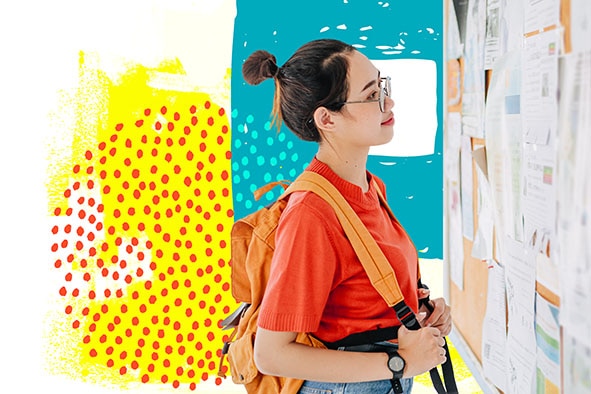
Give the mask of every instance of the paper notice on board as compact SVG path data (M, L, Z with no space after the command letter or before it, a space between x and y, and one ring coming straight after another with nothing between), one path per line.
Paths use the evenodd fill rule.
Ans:
M502 12L501 5L501 0L488 0L486 5L487 9L486 26L485 48L484 69L491 69L498 56L501 55L503 49L501 46L502 42L501 37L501 18Z
M462 137L461 134L461 115L457 112L450 112L447 117L446 147L444 158L445 168L445 172L447 183L447 221L448 225L447 240L449 246L447 255L449 260L450 270L450 278L460 290L463 290L464 258L462 226L462 211L460 181L460 153Z
M488 273L488 282L486 311L483 323L482 340L482 366L485 377L501 390L505 392L507 380L506 359L507 326L506 317L505 286L505 271L502 265L492 263L489 268Z
M523 193L523 207L525 246L537 255L538 273L538 281L556 293L558 292L558 265L551 258L551 249L555 241L555 226L557 217L556 204L557 195L556 182L556 148L558 117L558 47L560 39L559 31L556 29L526 38L523 59L524 65L522 95L523 138L525 143L523 147L523 174L524 178Z
M591 132L591 114L589 110L591 106L591 51L581 53L565 56L561 64L561 75L562 91L560 127L560 142L558 146L560 187L558 193L559 220L557 224L558 250L556 254L560 265L561 324L582 342L591 348L591 313L580 313L588 310L591 303L591 293L588 288L591 281L591 209Z
M463 48L459 27L454 5L452 0L448 0L447 4L448 10L447 18L448 18L447 28L446 35L446 59L458 59L462 56Z
M549 144L551 136L556 134L558 111L558 60L560 33L558 28L550 31L525 38L523 52L523 61L521 113L523 117L524 139L525 143L534 143L540 145Z
M539 266L537 280L555 293L558 293L559 284L557 280L559 274L557 263L550 258L550 250L555 241L555 233L554 228L557 216L556 205L556 157L553 145L540 146L533 144L525 144L523 149L524 169L523 208L525 241L524 246L534 255L536 262Z
M482 260L493 260L493 254L494 224L493 213L492 192L487 178L486 149L482 146L474 146L473 155L476 165L476 170L478 186L478 226L475 233L474 240L471 253L474 258Z
M501 35L502 45L507 53L515 50L520 51L523 45L524 25L524 3L521 1L511 1L505 0L502 9Z
M537 389L539 393L556 393L560 392L560 377L561 363L560 356L561 352L559 314L559 308L550 303L537 293L536 298L536 309L535 326L537 349Z
M564 340L563 344L564 350L563 366L564 374L564 393L573 394L587 394L591 392L591 348L580 340L576 335L572 335L566 328L564 331Z
M507 394L516 394L531 393L535 386L535 374L536 364L531 362L536 359L536 343L534 331L535 275L535 264L531 254L525 249L523 244L507 238L505 242L506 246L501 260L505 263L505 277L508 313L507 353L506 359L508 375Z
M570 10L571 8L570 20L571 36L572 52L575 53L591 50L591 40L588 38L591 37L591 2L588 0L570 0Z
M461 141L460 161L461 179L461 199L463 236L469 240L473 240L474 234L473 194L473 182L472 149L471 139L469 136L463 135Z
M466 34L464 46L464 74L462 98L462 111L463 133L470 136L480 138L484 137L485 84L484 59L484 49L486 22L486 0L469 0L468 5L468 11L466 25Z
M502 243L506 235L517 241L523 242L523 226L521 202L522 178L522 126L520 106L521 86L521 52L513 51L500 57L495 64L488 92L485 122L485 127L488 176L493 197L494 216L495 226L498 236L498 248L502 251Z
M558 25L560 20L560 0L526 0L525 5L525 33L540 31L545 28Z

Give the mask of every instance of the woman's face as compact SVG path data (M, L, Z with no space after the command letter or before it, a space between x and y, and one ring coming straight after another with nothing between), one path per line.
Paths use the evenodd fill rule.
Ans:
M347 102L356 102L345 104L338 117L338 131L339 137L344 138L350 143L359 147L368 147L387 143L393 138L393 131L394 119L392 110L394 106L394 101L386 95L384 105L384 112L381 112L379 102L370 100L378 100L381 88L380 72L366 56L357 51L353 51L349 56L349 68L348 79L349 89Z

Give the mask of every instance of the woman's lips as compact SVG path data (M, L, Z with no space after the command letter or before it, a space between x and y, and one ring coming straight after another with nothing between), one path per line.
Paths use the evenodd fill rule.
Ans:
M389 126L394 124L394 117L393 116L389 117L386 121L381 123L381 125L385 126Z

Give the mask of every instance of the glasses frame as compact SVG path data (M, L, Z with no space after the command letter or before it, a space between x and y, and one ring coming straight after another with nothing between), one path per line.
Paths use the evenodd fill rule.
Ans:
M390 97L391 89L391 78L388 76L380 78L380 85L379 98L377 99L366 100L354 101L345 101L338 104L350 104L365 103L378 102L380 110L383 114L385 111L385 98L386 96ZM382 84L383 81L386 84Z

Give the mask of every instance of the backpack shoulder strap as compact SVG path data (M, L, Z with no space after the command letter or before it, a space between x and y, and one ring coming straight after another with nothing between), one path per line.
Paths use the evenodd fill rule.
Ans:
M361 220L338 190L324 177L311 171L304 171L287 189L282 198L295 191L311 191L329 203L333 208L340 222L363 266L373 286L391 308L405 301L398 284L394 271L376 242Z
M372 181L376 190L381 203L385 208L391 219L395 222L402 227L402 226L398 220L395 216L388 203L379 186L375 180ZM426 287L421 282L421 278L419 262L417 258L417 279L419 288ZM416 251L416 246L415 249ZM412 240L411 241L412 244Z

